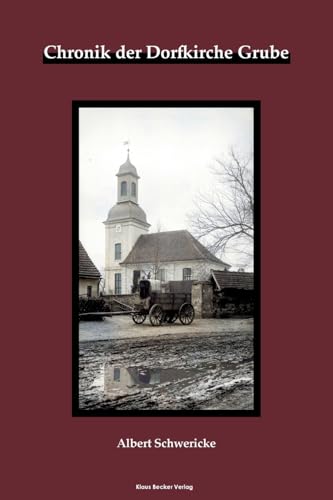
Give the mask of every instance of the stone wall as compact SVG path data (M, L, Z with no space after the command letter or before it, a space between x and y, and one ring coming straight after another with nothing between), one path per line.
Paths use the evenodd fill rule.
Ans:
M196 317L199 318L209 318L213 317L213 285L207 281L202 282L194 282L192 285L192 304L194 308Z

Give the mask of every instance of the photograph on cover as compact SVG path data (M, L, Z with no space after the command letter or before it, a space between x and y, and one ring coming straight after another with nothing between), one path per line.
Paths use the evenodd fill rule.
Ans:
M248 415L259 415L258 344L259 329L257 323L258 293L255 203L258 199L256 178L259 165L259 103L251 101L183 102L119 102L79 101L73 103L73 157L74 229L73 338L73 411L75 415Z

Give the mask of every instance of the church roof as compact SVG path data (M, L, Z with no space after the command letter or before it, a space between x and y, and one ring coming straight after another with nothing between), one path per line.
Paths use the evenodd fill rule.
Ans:
M100 273L93 263L83 246L81 242L79 240L79 277L82 278L98 278L98 280L101 276Z
M137 178L139 178L136 168L130 161L129 154L128 154L126 162L120 166L118 173L115 175L120 176L127 174L130 174Z
M116 222L128 219L135 219L148 225L146 215L143 209L137 204L130 201L120 202L115 205L109 210L107 220L106 222Z
M254 290L254 276L252 272L236 272L224 271L212 270L212 276L219 290L227 288L234 288L239 289Z
M122 264L150 263L154 262L158 259L161 262L183 261L190 260L208 260L220 264L224 264L228 267L230 267L215 256L186 230L178 230L141 235L136 242L133 248Z

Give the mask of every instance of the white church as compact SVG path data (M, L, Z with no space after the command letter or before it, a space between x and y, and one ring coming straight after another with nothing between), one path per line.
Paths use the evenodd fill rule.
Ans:
M109 211L105 224L105 285L104 294L131 294L141 277L148 277L161 280L162 282L188 280L205 280L209 278L212 269L217 270L227 270L231 267L216 257L186 230L149 233L150 226L145 213L138 203L138 189L139 177L136 168L130 161L128 152L127 162L121 165L117 174L117 202Z

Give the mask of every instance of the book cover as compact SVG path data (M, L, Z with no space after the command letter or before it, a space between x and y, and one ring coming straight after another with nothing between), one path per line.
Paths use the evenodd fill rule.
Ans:
M5 498L57 498L67 494L84 498L104 495L121 499L190 496L194 498L308 498L329 496L327 445L328 438L329 360L328 280L329 188L329 60L326 56L329 17L324 3L299 7L283 2L273 7L263 3L229 5L212 1L197 6L189 3L59 4L36 3L5 7L2 53L5 70L3 76L3 195L5 296L3 339ZM221 169L237 165L253 175L254 227L247 228L247 236L254 236L254 260L249 256L251 245L246 238L228 247L210 229L212 203L223 221L231 205L241 216L242 231L249 220L243 204L218 204ZM104 311L83 309L96 295L103 303ZM83 321L82 314L104 312L104 321ZM80 250L87 275L79 275ZM238 191L233 183L227 196Z

